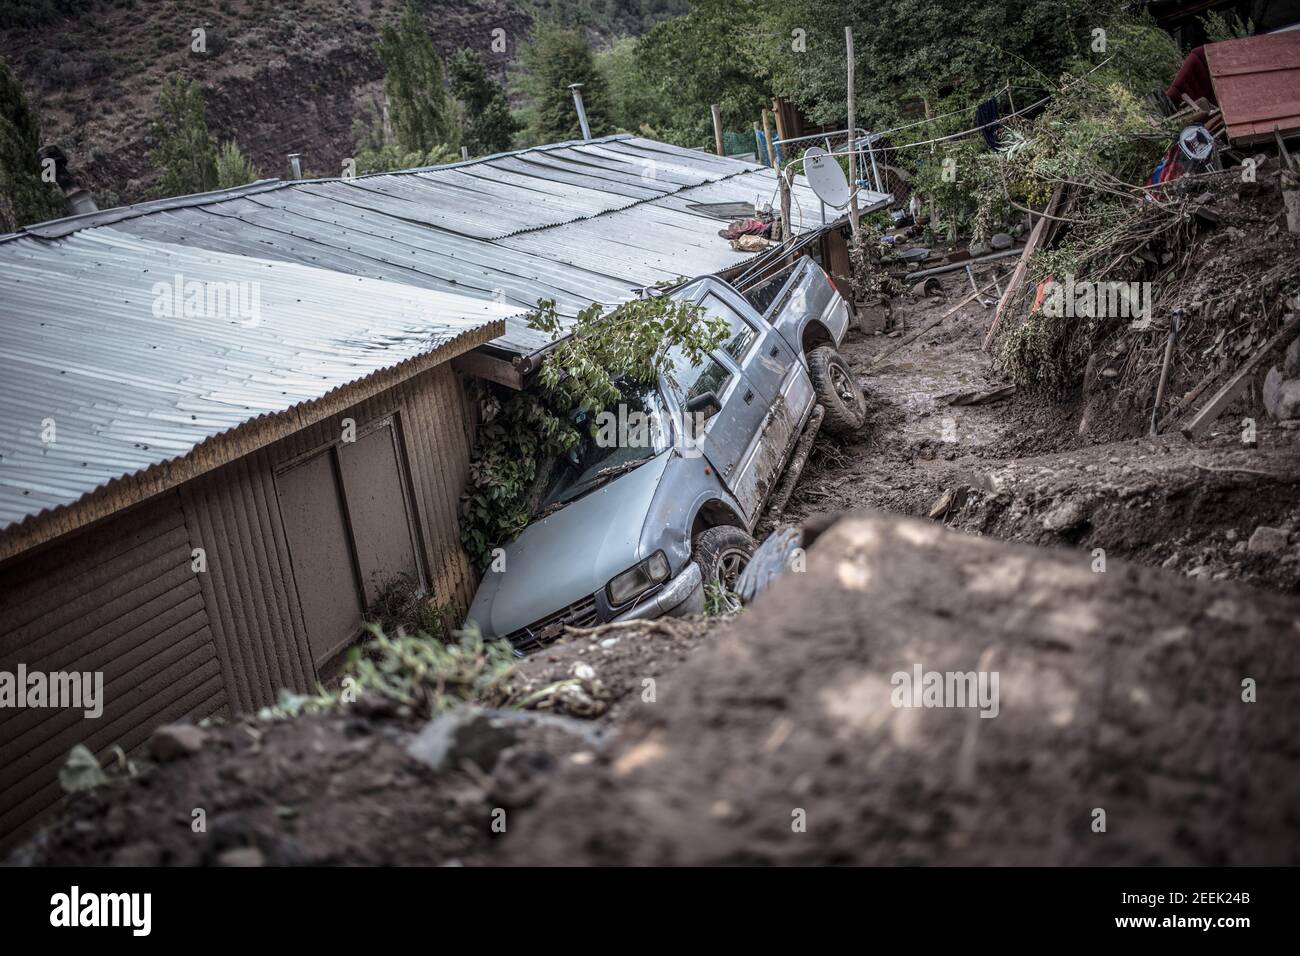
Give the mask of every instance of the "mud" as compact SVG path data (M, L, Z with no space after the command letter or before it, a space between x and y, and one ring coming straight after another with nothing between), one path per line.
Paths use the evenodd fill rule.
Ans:
M1208 587L1159 571L1116 563L1096 574L1076 551L1025 548L946 531L933 524L866 513L840 522L813 546L806 575L790 574L661 685L658 704L630 712L615 743L589 768L563 767L536 806L522 815L492 858L493 863L671 864L1048 864L1293 863L1300 859L1296 731L1300 729L1300 601L1236 586ZM899 708L891 700L893 674L924 670L999 672L999 711L991 720L970 707ZM1260 703L1243 703L1241 682L1258 679Z
M916 341L869 368L872 359L895 343L892 337L852 334L841 349L862 383L872 416L859 441L838 444L821 438L786 511L792 521L863 507L878 507L905 515L926 516L947 492L957 493L959 504L942 519L956 529L1018 541L1104 550L1106 555L1203 577L1242 580L1293 593L1300 589L1300 431L1287 430L1258 416L1255 448L1242 444L1235 415L1225 415L1209 436L1192 443L1176 433L1095 443L1094 435L1115 436L1121 420L1141 423L1141 416L1121 416L1102 430L1079 434L1085 398L1059 404L1023 393L986 405L949 406L943 396L1007 384L980 345L993 312L973 303ZM915 301L904 296L894 307L904 334L943 312L968 291L964 273L942 278L944 295ZM1246 544L1258 526L1283 528L1294 537L1286 549L1266 554L1248 552ZM1073 503L1084 509L1085 519L1059 531L1043 527L1045 518Z

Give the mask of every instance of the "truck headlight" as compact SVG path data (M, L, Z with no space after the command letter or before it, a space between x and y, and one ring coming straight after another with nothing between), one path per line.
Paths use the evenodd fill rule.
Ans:
M670 567L664 552L659 551L609 581L607 588L607 593L611 606L619 607L633 600L654 586L667 579L670 574Z

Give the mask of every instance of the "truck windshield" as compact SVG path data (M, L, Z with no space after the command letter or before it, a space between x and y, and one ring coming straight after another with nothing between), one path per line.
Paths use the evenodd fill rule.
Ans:
M545 466L547 470L533 517L543 516L649 460L670 447L671 440L667 409L655 386L620 384L623 399L618 406L597 414L574 411L569 418L582 436L577 445Z

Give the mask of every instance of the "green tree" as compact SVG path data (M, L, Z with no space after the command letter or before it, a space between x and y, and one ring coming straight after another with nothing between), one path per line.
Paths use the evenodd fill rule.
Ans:
M234 140L227 140L221 147L216 156L216 187L222 189L231 188L253 182L261 178L261 174L250 160L246 158Z
M62 199L56 187L43 181L36 151L42 143L39 118L28 102L21 85L4 60L0 58L0 232L6 232L27 224L59 217L62 213Z
M450 92L460 103L463 120L463 143L472 155L484 155L508 150L520 125L511 113L504 90L489 77L481 56L473 50L462 50L449 59L448 66Z
M153 135L156 145L150 154L161 171L157 192L162 196L184 195L211 190L217 186L217 160L216 147L206 124L202 89L196 81L174 76L165 82L160 97L160 115L153 125Z
M1204 17L1197 17L1205 33L1207 42L1211 43L1252 36L1256 27L1251 19L1242 20L1241 16L1234 11L1229 11L1231 17L1210 9Z
M528 143L544 143L580 138L582 133L569 85L581 82L584 105L592 135L602 136L610 130L608 93L604 76L596 69L592 48L584 32L546 21L537 21L529 39L520 49L515 88L526 100L524 137Z
M644 68L639 56L638 39L623 36L610 47L595 53L596 66L606 81L611 122L617 129L642 133L653 136L663 136L670 125L670 117L674 105L671 97L655 87L653 79Z
M459 145L459 116L447 92L444 67L420 14L414 6L408 5L402 12L397 25L385 24L381 30L377 51L386 71L384 85L390 119L397 145L405 152L427 152L442 144Z
M650 112L642 121L668 140L686 146L713 146L711 104L719 104L725 129L748 131L770 99L769 72L766 59L754 38L768 29L758 16L760 10L753 1L729 3L722 0L695 0L688 15L661 22L635 43L635 68L618 76L613 83L619 101L628 111L620 123L630 128L636 112Z
M355 175L363 175L373 173L418 168L453 163L461 159L457 149L445 144L437 146L428 151L404 151L395 142L377 147L369 147L363 146L357 150L355 158Z
M1038 87L1055 80L1072 58L1092 56L1098 63L1114 50L1108 36L1106 52L1093 52L1097 29L1104 29L1124 4L1118 0L1025 0L1011 5L983 0L850 0L833 6L817 0L751 0L741 6L758 26L747 35L746 46L770 68L773 92L799 105L813 122L841 124L846 115L844 26L854 30L858 125L880 128L896 120L909 99L925 96L932 101L955 90L970 102L985 98L1009 81Z

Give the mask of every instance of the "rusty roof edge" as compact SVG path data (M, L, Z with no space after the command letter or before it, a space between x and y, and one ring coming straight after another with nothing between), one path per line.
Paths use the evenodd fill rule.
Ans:
M278 412L264 414L204 440L185 453L140 470L114 478L65 505L44 509L0 530L0 564L29 551L180 486L373 397L504 334L505 319L495 319L461 333L440 346L337 387L318 398L305 401Z

